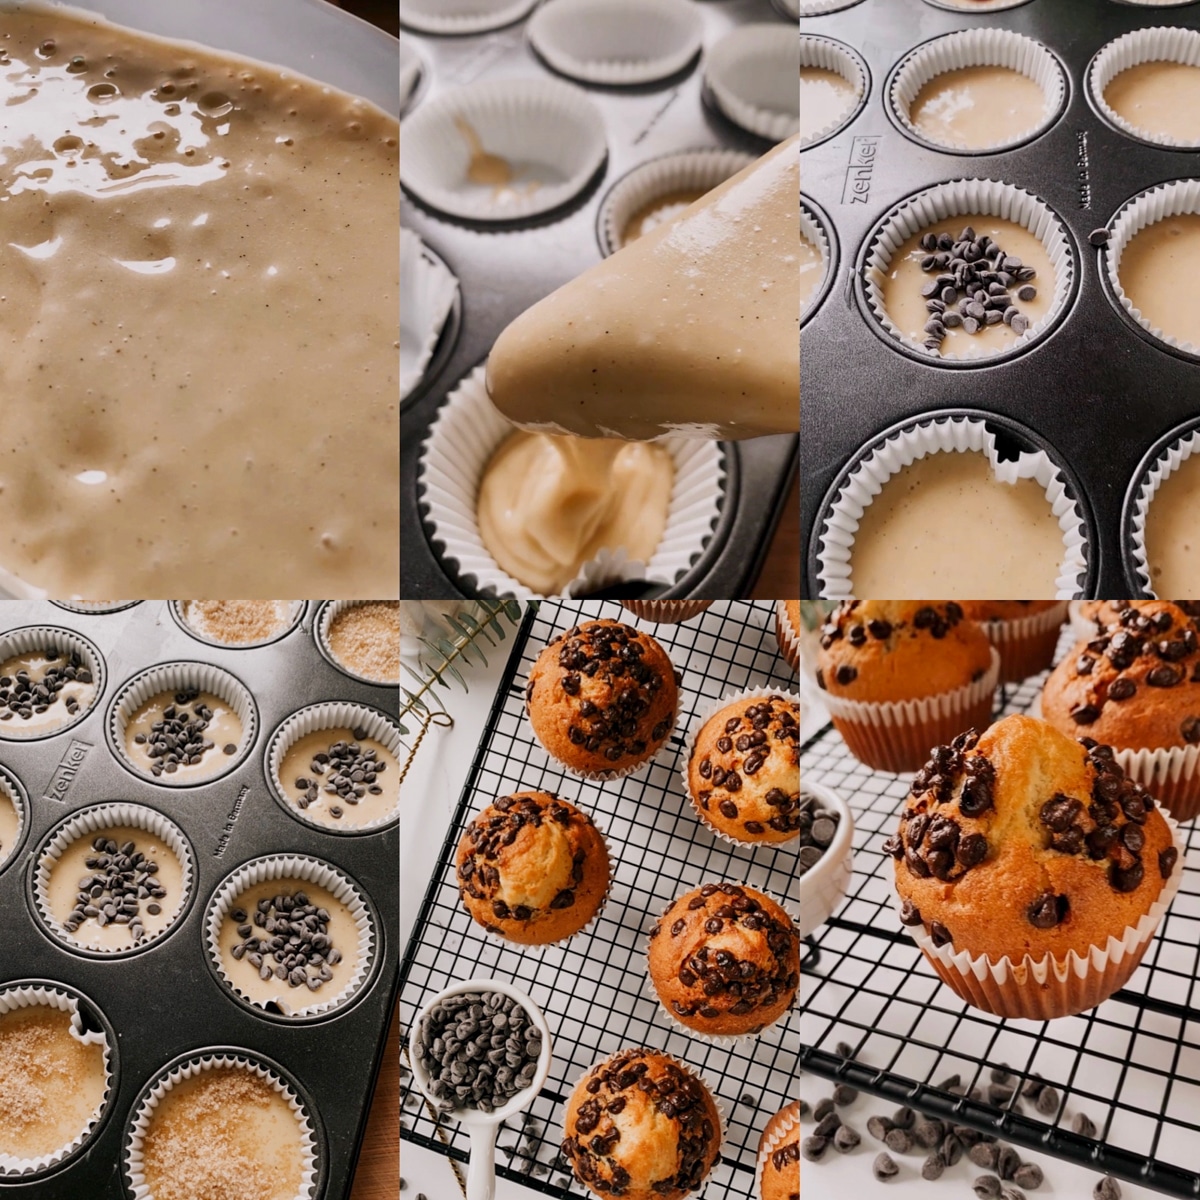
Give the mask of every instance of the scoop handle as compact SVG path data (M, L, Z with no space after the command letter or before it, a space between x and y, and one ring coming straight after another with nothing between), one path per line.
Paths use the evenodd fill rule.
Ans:
M467 1200L494 1200L495 1190L495 1151L498 1126L494 1124L470 1124L469 1129L471 1147L466 1188Z

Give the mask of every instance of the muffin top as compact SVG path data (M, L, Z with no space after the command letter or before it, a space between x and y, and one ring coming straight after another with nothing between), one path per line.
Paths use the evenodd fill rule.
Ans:
M1058 606L1062 602L1051 600L1025 600L1013 601L967 600L960 603L966 619L980 622L993 620L1006 621L1016 620L1048 611Z
M1082 620L1096 622L1097 632L1103 632L1104 628L1117 622L1121 613L1137 602L1125 600L1106 601L1096 600L1080 603L1079 615ZM1176 600L1170 602L1178 607L1188 616L1194 620L1200 617L1200 601Z
M922 697L959 689L983 677L991 666L991 645L981 626L965 619L960 605L953 601L843 601L822 628L817 681L833 695L859 701L882 702Z
M1178 858L1169 827L1146 790L1125 776L1109 749L1087 738L1076 741L1039 719L1015 714L995 723L981 736L972 730L935 749L929 761L915 776L898 831L884 847L893 857L904 925L923 925L935 943L1018 963L1028 953L1036 962L1048 952L1063 959L1071 949L1082 955L1136 923L1155 903Z
M666 653L654 638L630 625L605 619L586 622L558 636L542 651L531 670L526 689L527 706L534 731L547 750L562 763L583 773L623 769L651 756L666 739L673 726L678 693L678 677Z
M1180 607L1169 601L1108 602L1096 612L1099 631L1094 638L1079 642L1049 675L1042 693L1042 713L1057 729L1074 734L1084 734L1120 749L1162 749L1200 744L1200 637L1193 622Z
M697 736L688 765L689 790L711 825L741 841L784 842L798 835L800 824L799 801L799 703L783 694L762 697L744 697L726 705L706 721Z
M569 1100L564 1121L563 1153L572 1163L576 1174L594 1193L637 1200L677 1200L700 1187L719 1155L721 1140L720 1117L714 1101L705 1085L668 1055L650 1049L630 1049L619 1052L592 1067L577 1084Z
M609 887L609 862L606 844L590 817L571 804L545 792L524 792L498 798L475 818L462 837L456 854L457 874L462 899L472 917L491 932L524 944L542 944L567 937L584 927L598 909Z
M679 896L657 922L650 935L649 963L651 977L662 1004L683 1024L702 1033L725 1036L757 1032L788 1011L799 983L799 936L789 916L774 900L753 889L724 882L707 884Z
M774 1116L764 1130L759 1145L759 1156L767 1155L761 1162L760 1188L762 1200L799 1200L800 1162L800 1114L798 1101L793 1101Z

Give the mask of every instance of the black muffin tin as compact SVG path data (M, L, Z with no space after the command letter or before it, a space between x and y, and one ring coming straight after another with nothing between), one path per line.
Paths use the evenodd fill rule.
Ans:
M675 76L653 85L618 88L569 83L584 88L603 116L608 146L607 160L579 197L549 214L508 224L484 224L441 215L402 191L401 222L447 263L460 282L461 318L454 313L422 381L401 407L401 594L410 597L459 597L469 589L434 543L420 503L419 460L430 427L445 398L486 356L501 331L524 310L601 259L597 213L610 188L636 166L669 153L716 147L763 155L772 144L740 129L719 112L704 91L702 55ZM777 436L724 444L728 485L722 516L704 553L677 585L654 592L666 596L740 596L750 589L760 570L798 465L797 437ZM489 78L555 76L527 42L524 21L476 36L436 37L402 29L423 58L424 70L409 109L444 90ZM692 0L703 20L706 53L728 30L750 22L778 23L780 38L790 36L790 27L769 0L727 0L715 5Z
M0 603L0 633L27 626L51 625L75 630L100 650L108 669L104 691L86 718L68 730L29 741L0 740L0 765L18 782L26 803L25 831L17 853L0 872L0 988L28 979L80 993L98 1009L110 1033L113 1074L111 1099L98 1129L77 1154L33 1178L0 1177L0 1195L42 1200L128 1200L123 1155L129 1122L148 1086L180 1061L207 1053L248 1051L293 1084L314 1126L321 1165L314 1200L345 1200L349 1192L398 983L398 836L396 824L358 835L323 833L290 816L268 787L264 755L273 731L296 709L322 701L354 701L396 716L399 690L358 683L329 664L317 648L313 630L320 603L308 602L299 625L269 645L250 649L217 648L190 636L162 601L147 601L111 614L82 615L42 601ZM356 883L372 912L377 936L373 968L358 996L332 1013L295 1021L252 1010L235 999L212 968L202 932L208 902L222 880L247 860L274 853L306 855L331 863ZM193 848L196 864L192 897L182 917L162 940L143 952L114 959L72 951L45 932L33 915L32 878L36 854L50 830L79 810L109 801L127 801L159 811L179 827ZM253 695L259 717L256 740L231 773L210 784L164 788L135 775L108 747L104 727L114 697L128 679L152 664L187 660L216 664L240 679ZM65 777L70 783L48 799L51 782Z
M851 459L889 428L921 414L950 415L969 409L996 415L1025 428L1024 449L1047 449L1066 471L1086 521L1094 528L1083 595L1134 595L1122 510L1127 492L1140 481L1140 464L1150 447L1195 414L1198 365L1155 341L1119 308L1105 282L1103 252L1089 245L1089 233L1108 224L1128 200L1157 184L1200 175L1198 152L1158 148L1125 136L1098 114L1090 97L1086 72L1100 48L1124 33L1151 26L1200 27L1200 6L1158 8L1101 0L1030 0L1015 9L978 13L943 9L921 0L863 0L842 12L800 20L801 33L831 37L856 49L870 73L868 102L846 128L801 154L801 191L824 211L840 246L832 287L802 329L802 525L806 547L804 594L817 595L821 521ZM862 294L861 267L872 232L897 203L938 183L972 176L1010 183L1043 199L1065 225L1074 246L1078 285L1063 317L1035 346L1001 363L956 368L908 355L883 333ZM902 133L887 98L893 69L915 46L950 32L979 27L1007 28L1038 40L1057 56L1069 77L1067 108L1047 132L1013 151L960 156L927 148ZM850 165L864 146L873 147L865 202L846 187Z

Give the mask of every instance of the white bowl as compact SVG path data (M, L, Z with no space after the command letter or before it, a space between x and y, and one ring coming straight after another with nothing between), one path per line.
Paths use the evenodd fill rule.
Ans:
M802 782L802 792L812 795L822 807L840 813L837 831L833 840L817 864L799 878L799 928L801 938L806 937L826 922L843 899L852 874L854 820L849 806L833 791L816 783Z

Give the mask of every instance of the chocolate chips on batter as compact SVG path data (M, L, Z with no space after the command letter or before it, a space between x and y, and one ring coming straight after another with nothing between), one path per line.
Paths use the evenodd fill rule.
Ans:
M359 804L365 796L382 794L382 788L377 782L377 776L387 770L387 763L379 760L375 748L365 748L359 743L367 737L366 729L354 729L352 733L355 741L338 740L330 743L327 749L314 755L310 763L311 777L303 776L294 780L294 785L301 793L297 800L298 807L305 810L317 801L322 791L352 806ZM331 816L340 817L344 810L334 804L329 810Z
M93 678L77 653L65 654L47 646L41 653L48 664L61 662L63 665L48 666L40 680L33 680L26 669L19 670L13 675L0 677L0 722L15 719L30 720L35 713L42 713L61 700L69 715L73 717L79 712L79 701L73 696L59 697L62 690L70 681L89 685Z
M236 924L239 941L230 949L234 959L244 959L258 971L260 978L265 981L274 977L292 988L306 986L314 993L332 978L332 967L342 960L342 953L333 944L329 932L331 915L326 909L310 903L308 895L304 891L285 892L259 900L251 917L242 909L233 909L229 915Z

